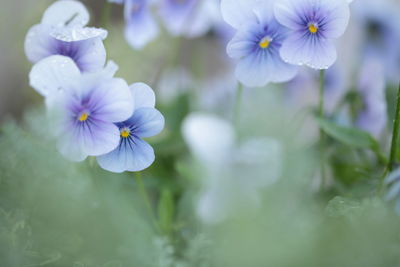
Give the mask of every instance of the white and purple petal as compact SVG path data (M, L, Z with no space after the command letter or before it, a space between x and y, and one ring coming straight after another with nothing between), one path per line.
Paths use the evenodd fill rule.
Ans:
M28 59L31 63L35 63L48 56L54 55L53 49L55 41L49 34L52 28L48 25L38 24L31 27L26 36L24 46L26 55Z
M151 87L144 83L135 83L130 86L130 88L131 92L134 99L134 103L135 109L143 108L145 107L149 108L153 108L155 107L155 103L156 101L154 92L151 88Z
M72 39L66 35L58 34L59 30L55 31L52 27L41 24L32 27L27 34L25 42L25 52L28 58L32 63L36 63L41 60L52 55L60 55L72 58L78 66L81 71L88 72L95 72L100 70L103 68L106 61L106 51L102 41L104 33L100 31L93 35L88 33L85 38L79 34ZM75 31L83 33L84 29Z
M214 0L187 0L183 1L169 0L164 0L160 2L159 11L159 15L163 22L165 27L171 35L178 36L185 36L191 38L199 37L207 32L213 25L213 23L220 17L218 6Z
M80 77L80 71L76 65L73 60L68 57L60 56L52 56L44 59L35 64L30 72L29 77L30 85L39 93L44 97L48 97L59 90L62 90L70 81Z
M132 137L127 138L121 138L119 146L114 150L107 154L97 157L97 161L100 166L104 169L108 171L117 173L121 173L125 171L129 171L134 172L141 171L147 168L154 162L155 158L154 151L152 147L146 142L138 138Z
M86 25L89 21L90 15L86 8L81 2L73 0L64 0L62 1L57 1L52 4L45 12L42 18L42 24L45 24L59 27L72 26L78 26L82 27Z
M296 65L306 65L312 68L317 69L326 69L333 65L337 58L336 48L335 47L332 40L330 40L314 37L310 37L299 32L291 35L284 41L280 50L280 54L283 60L288 63Z
M297 73L297 68L293 66L282 61L282 60L279 56L278 52L272 53L265 51L259 50L261 51L254 52L248 56L243 58L238 62L237 67L235 72L237 77L240 82L248 86L253 87L260 87L265 85L271 82L277 83L284 82L288 81L295 77Z
M132 115L134 108L134 103L132 95L126 82L122 79L117 78L107 79L102 79L99 81L95 81L95 76L91 75L88 77L84 77L80 82L84 83L85 88L81 88L82 99L85 103L86 106L96 118L101 118L101 120L113 122L121 122L127 119Z
M115 124L98 120L95 118L90 118L85 122L81 122L76 120L67 122L66 123L59 133L58 138L58 147L62 155L68 159L74 161L82 161L88 156L100 156L113 150L119 145L119 129Z
M129 125L133 133L137 136L141 138L151 137L156 135L160 133L164 128L165 122L163 115L157 110L153 108L141 108L136 110L131 118L124 122L124 124Z
M128 42L133 48L137 49L141 49L148 43L156 38L159 32L157 24L151 12L149 4L149 0L126 0L124 10L125 22L126 20L125 36Z
M255 16L253 9L258 2L255 0L221 0L221 9L222 15L224 20L234 28L238 29L249 21L254 20Z

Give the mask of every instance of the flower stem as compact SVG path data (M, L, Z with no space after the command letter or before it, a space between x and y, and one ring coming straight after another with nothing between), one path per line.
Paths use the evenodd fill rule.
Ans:
M325 188L324 187L326 183L325 166L325 134L321 127L320 129L320 157L321 163L320 161L321 167L321 188ZM325 114L324 113L324 105L325 85L325 70L321 70L320 72L319 85L319 95L320 93L319 100L319 107L318 112L320 119L324 119Z
M385 166L384 171L381 177L380 176L380 181L377 193L380 197L383 194L385 185L384 181L387 176L393 169L397 161L398 149L399 134L400 122L400 85L399 85L396 102L396 108L394 121L393 126L393 130L391 144L389 160L387 161L387 165Z
M399 134L400 120L400 84L399 87L397 94L397 101L396 106L395 117L393 127L393 132L391 144L390 156L387 168L389 172L392 171L393 168L396 163L397 159L398 149Z
M241 103L242 99L243 91L243 86L239 81L237 88L235 103L234 110L234 123L235 127L238 127L240 120Z
M136 172L135 174L135 178L138 188L140 194L144 202L145 207L147 210L148 215L153 222L155 229L160 232L161 231L158 224L156 217L153 211L149 196L146 190L145 186L143 182L142 176L140 172Z
M108 27L109 21L111 14L112 8L112 4L106 0L102 11L102 16L101 21L102 27L106 29Z

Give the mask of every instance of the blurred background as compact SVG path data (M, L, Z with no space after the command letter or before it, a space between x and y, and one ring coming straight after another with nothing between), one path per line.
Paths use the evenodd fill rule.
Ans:
M328 181L322 191L319 174L318 127L313 116L318 100L318 73L302 67L298 76L288 83L257 88L245 88L240 111L240 121L235 121L235 104L238 85L234 75L235 63L228 58L225 49L234 32L219 18L206 34L198 38L172 37L162 26L161 35L142 50L131 49L124 37L123 6L113 4L106 28L109 34L105 42L108 57L120 66L116 76L125 78L128 83L147 82L156 92L158 108L166 117L166 127L161 135L149 140L156 152L156 162L142 174L154 215L149 214L133 173L112 174L100 169L92 158L82 163L71 163L62 158L48 132L42 98L29 85L28 75L32 65L24 55L24 39L29 28L38 23L52 0L0 0L0 266L64 266L85 267L158 266L162 267L217 266L316 266L383 267L400 265L400 221L392 206L376 195L376 187L383 168L377 157L367 149L349 147L331 138L327 140ZM339 125L364 130L376 139L384 153L388 150L400 71L400 2L395 0L353 0L352 17L346 34L337 41L338 61L326 74L326 112L330 119ZM104 26L105 0L82 0L91 13L90 26L100 27ZM224 160L217 158L222 153Z

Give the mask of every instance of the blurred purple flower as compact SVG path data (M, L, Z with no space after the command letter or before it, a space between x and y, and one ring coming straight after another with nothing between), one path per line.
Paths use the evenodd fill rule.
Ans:
M135 103L135 110L133 114L128 120L116 124L120 132L120 137L119 146L111 152L97 158L99 165L104 169L113 172L120 173L126 171L140 171L150 166L155 161L154 149L147 143L141 139L153 136L161 132L164 127L164 118L160 112L154 108L155 104L155 96L153 90L145 84L141 83L135 83L130 87Z
M222 0L221 5L223 19L237 30L236 34L228 45L227 52L230 57L238 60L235 74L238 80L245 85L250 87L259 86L264 86L271 82L284 82L293 78L297 72L297 67L284 63L279 54L279 50L283 42L287 35L286 29L279 24L275 19L272 12L272 1L266 1L255 5L256 2L252 1Z
M336 60L337 56L335 47L333 41L344 33L347 27L350 15L348 2L344 0L282 0L276 2L274 10L276 18L280 23L290 29L290 35L283 43L280 52L283 59L289 63L299 65L306 65L315 69L328 69Z
M286 98L291 106L298 106L302 107L306 106L315 106L318 102L318 88L319 86L318 77L315 72L311 71L308 69L301 69L296 77L287 84ZM341 67L336 63L326 71L325 80L325 92L324 96L325 100L325 112L331 115L346 92L347 86L347 81Z
M107 35L107 31L100 29L84 27L89 22L89 15L87 10L80 2L69 0L58 1L51 5L45 12L41 22L30 29L25 40L25 52L28 58L32 63L36 63L42 59L54 55L60 55L69 57L74 60L80 70L84 72L95 72L101 70L104 66L106 59L106 52L102 41Z
M400 9L399 4L392 3L388 1L364 0L362 1L355 2L355 17L360 24L362 36L361 35L360 51L362 51L364 56L369 56L373 55L382 59L385 69L385 77L389 79L390 82L397 84L400 71L400 51L399 47L400 39Z
M141 49L157 37L159 33L159 29L151 11L151 6L154 1L150 0L112 0L114 1L108 0L111 2L120 4L124 4L124 15L126 24L125 29L125 37L128 42L132 48L137 49Z
M159 5L159 14L161 19L164 23L165 27L171 35L178 36L183 36L191 38L198 37L207 33L220 18L218 1L214 0L160 0Z
M159 32L157 24L151 12L150 7L150 0L126 0L124 10L124 14L126 22L125 36L128 42L133 48L138 49L142 48L148 43L156 38Z
M110 152L118 146L120 132L115 123L128 119L132 115L134 105L131 93L128 86L124 80L112 77L115 72L115 68L94 73L87 73L81 74L78 68L70 58L61 56L51 56L39 62L31 71L31 84L39 91L46 91L46 101L51 124L51 132L58 140L58 147L63 156L73 161L82 161L88 156L98 156Z
M385 86L384 67L380 60L376 58L369 58L362 65L358 85L358 89L363 99L364 104L364 108L357 118L356 126L370 133L377 138L381 135L385 128L387 123L387 106L385 92Z

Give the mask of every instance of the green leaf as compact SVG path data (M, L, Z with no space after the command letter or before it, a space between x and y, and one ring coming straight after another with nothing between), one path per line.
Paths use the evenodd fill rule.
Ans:
M174 203L173 196L170 190L166 188L164 188L161 193L161 195L158 206L158 210L159 224L162 230L168 233L171 231L172 227L173 220L174 214Z
M344 127L337 124L326 119L317 118L317 122L318 122L321 128L326 134L334 139L347 145L352 146L358 148L367 148L375 150L379 145L377 141L368 133L353 127Z

